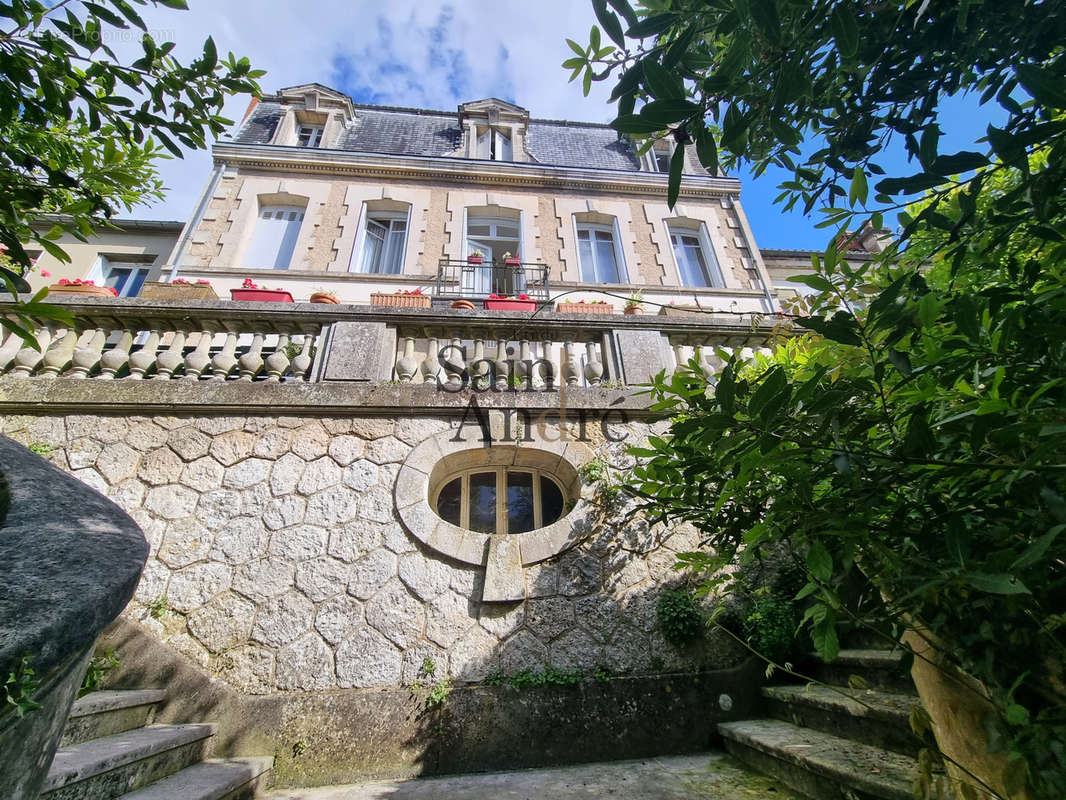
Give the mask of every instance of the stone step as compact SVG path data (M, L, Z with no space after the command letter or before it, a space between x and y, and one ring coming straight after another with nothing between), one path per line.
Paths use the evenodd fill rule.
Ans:
M76 700L73 705L59 747L66 747L93 739L120 733L147 725L150 721L156 705L165 699L165 692L158 690L110 690L93 692Z
M250 800L256 796L258 790L269 786L273 762L273 757L265 756L203 761L123 796L120 800Z
M904 671L901 664L904 653L901 649L893 650L857 649L841 649L833 662L825 663L815 656L812 669L814 676L824 683L832 685L852 686L851 676L856 676L864 681L861 687L915 695L915 689L909 673Z
M190 724L186 725L154 725L96 739L57 750L55 757L41 793L42 800L111 800L173 773L201 760L207 753L210 738L215 732L212 724Z
M910 730L910 713L918 703L915 696L891 692L812 685L764 687L762 691L770 716L803 727L810 728L915 757L922 746L921 740Z
M778 720L752 720L719 724L718 729L730 754L754 769L779 780L794 790L818 800L912 800L912 784L917 772L916 759Z

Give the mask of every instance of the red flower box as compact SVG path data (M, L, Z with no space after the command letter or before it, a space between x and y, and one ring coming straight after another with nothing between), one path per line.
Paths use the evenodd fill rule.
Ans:
M472 256L468 256L467 261L470 264L483 264L483 256L476 256L470 255Z
M504 261L505 265L513 267L516 266L520 266L521 263L519 258L515 257L513 258L505 258Z
M259 302L270 302L293 303L293 297L289 291L278 289L254 288L238 288L230 290L232 300L236 301Z
M483 301L485 310L529 311L535 311L537 307L537 301L533 299L503 298L488 298Z

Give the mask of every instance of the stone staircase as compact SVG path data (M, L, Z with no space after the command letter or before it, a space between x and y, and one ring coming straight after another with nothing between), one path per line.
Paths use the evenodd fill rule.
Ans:
M75 701L62 738L40 796L41 800L219 800L249 800L269 781L273 761L271 757L236 758L225 760L208 759L215 726L208 724L150 725L157 704L164 700L164 692L156 690L97 691Z
M756 770L777 778L794 790L817 800L912 800L920 741L910 730L909 717L918 700L911 680L900 672L901 651L853 649L841 650L835 662L813 666L814 677L835 688L818 685L767 686L762 690L770 718L719 724L718 729L730 754ZM848 688L852 675L861 677L865 685L862 689Z

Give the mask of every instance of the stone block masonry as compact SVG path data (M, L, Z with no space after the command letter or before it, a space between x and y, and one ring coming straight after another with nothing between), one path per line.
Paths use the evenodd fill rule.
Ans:
M423 544L403 526L393 498L399 468L414 446L459 424L444 417L178 416L0 416L0 432L38 450L50 449L47 458L123 507L143 529L152 549L143 577L126 614L162 641L242 693L261 694L398 686L413 683L426 659L458 681L479 681L491 672L552 666L638 675L725 666L737 661L737 653L719 640L682 652L665 642L656 622L656 603L660 586L673 578L674 554L697 548L693 530L656 528L615 508L566 552L523 569L524 599L505 603L482 603L485 568L454 561ZM625 443L592 441L593 451L618 467L626 467ZM633 421L626 428L632 442L648 434L648 424Z

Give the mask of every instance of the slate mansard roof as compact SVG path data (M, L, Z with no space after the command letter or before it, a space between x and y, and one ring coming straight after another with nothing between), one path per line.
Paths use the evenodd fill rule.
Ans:
M344 151L419 156L451 156L463 145L457 113L452 112L360 105L353 105L355 118L347 124L334 148ZM534 162L553 166L634 171L640 169L640 163L632 143L607 126L588 123L533 119L528 122L526 148ZM265 145L270 142L284 114L281 102L266 97L252 111L236 132L233 141L239 144Z

